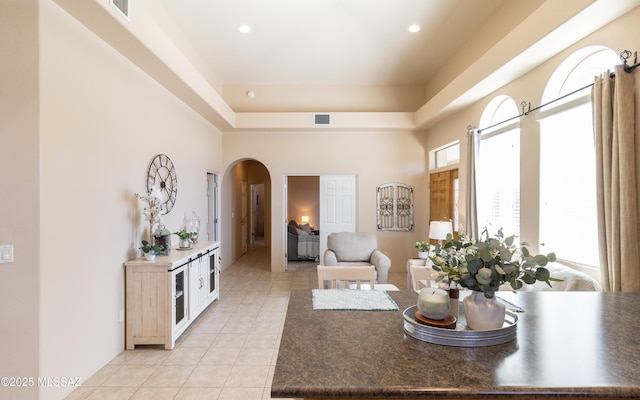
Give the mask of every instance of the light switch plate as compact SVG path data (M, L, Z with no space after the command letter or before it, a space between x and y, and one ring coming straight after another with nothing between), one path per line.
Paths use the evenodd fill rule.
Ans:
M13 245L0 245L0 263L10 263L14 262L13 249Z

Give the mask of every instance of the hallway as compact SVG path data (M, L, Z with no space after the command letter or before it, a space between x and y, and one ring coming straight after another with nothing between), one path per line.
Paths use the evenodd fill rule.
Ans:
M250 251L220 274L220 300L213 303L200 315L178 340L174 349L170 352L155 346L139 346L134 350L126 350L90 378L82 381L82 385L69 395L66 399L152 399L257 400L270 399L270 386L277 358L280 337L291 290L317 288L317 272L292 272L274 273L270 271L270 248L255 245ZM402 273L390 273L389 281L403 290L406 285L406 275Z

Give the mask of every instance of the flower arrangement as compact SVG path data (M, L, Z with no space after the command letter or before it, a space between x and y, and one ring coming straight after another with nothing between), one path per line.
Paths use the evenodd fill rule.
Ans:
M420 252L428 252L430 247L430 245L429 243L425 241L420 241L422 242L415 242L415 248Z
M163 194L160 189L154 186L147 193L143 195L136 193L135 197L144 201L146 205L143 209L143 214L145 218L149 223L150 229L150 238L153 234L153 228L154 224L162 222L163 211L161 206L164 200Z
M436 245L434 256L430 257L433 263L433 267L438 273L437 281L445 284L453 288L460 286L479 292L483 292L486 298L493 298L501 285L508 282L513 290L518 290L525 284L532 284L538 281L544 281L551 287L551 281L561 281L551 277L549 271L544 267L549 262L555 261L556 257L553 252L546 255L531 255L524 242L519 249L514 243L514 235L505 238L501 229L492 238L485 227L480 240L474 241L463 235L459 235L455 241L450 234L444 243Z

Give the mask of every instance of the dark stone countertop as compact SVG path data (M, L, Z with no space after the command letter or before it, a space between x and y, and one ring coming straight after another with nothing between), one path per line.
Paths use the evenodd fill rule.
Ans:
M417 294L407 291L389 293L399 306L399 311L313 311L311 290L298 290L291 293L271 391L272 398L281 398L459 399L542 398L640 398L640 293L568 292L500 292L499 296L525 309L519 316L516 339L500 345L470 348L431 344L404 334L402 311L417 302Z

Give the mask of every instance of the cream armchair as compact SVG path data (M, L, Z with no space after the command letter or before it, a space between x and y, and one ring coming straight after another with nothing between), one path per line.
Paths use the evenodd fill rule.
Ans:
M323 266L336 266L341 265L348 266L361 265L363 266L374 265L376 270L376 279L379 284L387 283L388 277L388 272L391 266L391 261L389 257L377 249L377 239L374 233L354 232L330 233L327 238L327 249L323 255Z

